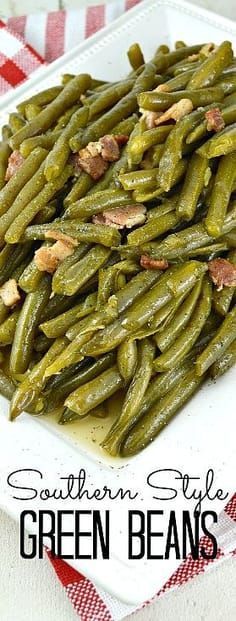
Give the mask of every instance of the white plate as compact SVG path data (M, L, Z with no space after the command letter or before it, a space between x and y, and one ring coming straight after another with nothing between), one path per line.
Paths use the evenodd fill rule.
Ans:
M1 398L0 433L0 448L1 476L0 501L7 511L17 518L20 510L26 507L32 509L46 508L51 504L38 500L23 503L14 499L5 479L10 471L25 468L41 469L45 475L45 485L55 486L60 476L76 473L82 468L87 469L89 485L101 487L105 484L114 489L121 486L139 490L139 497L137 503L118 502L109 503L112 507L112 547L110 561L68 561L75 567L103 588L127 603L139 603L156 593L180 563L176 560L127 562L126 522L128 505L144 510L155 508L180 511L193 507L193 502L184 503L182 497L178 496L174 503L158 503L151 498L151 491L146 484L147 475L158 468L175 468L193 475L203 476L209 466L215 469L218 487L222 487L230 493L234 491L233 473L235 464L235 406L232 402L236 373L235 368L213 385L205 386L161 434L152 445L137 457L124 461L111 462L94 443L94 430L79 432L72 428L70 436L46 422L24 415L14 424L7 422L7 402ZM190 43L210 41L219 42L226 38L236 44L236 25L228 20L183 2L175 0L148 0L120 18L114 23L46 68L42 69L28 82L0 100L0 123L5 122L7 113L23 98L58 82L59 76L64 72L92 71L93 75L102 78L112 79L125 75L129 69L126 54L129 44L137 40L141 43L146 58L150 57L158 44L165 42L173 46L175 39L182 39ZM86 508L86 503L63 502L51 503L53 508ZM90 509L110 507L106 501L99 503L87 503ZM218 511L223 508L222 502L217 500L206 507ZM32 481L33 475L27 480Z

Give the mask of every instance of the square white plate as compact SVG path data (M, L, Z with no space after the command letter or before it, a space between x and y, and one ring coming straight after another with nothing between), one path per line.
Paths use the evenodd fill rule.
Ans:
M75 567L100 586L127 603L140 603L155 594L181 562L174 559L163 561L127 561L127 509L132 507L144 510L155 508L180 512L194 507L192 502L185 503L179 494L174 503L157 503L153 498L146 484L147 474L159 468L174 468L202 478L209 467L214 467L218 487L222 487L232 495L234 491L233 473L235 468L235 406L233 398L235 387L236 370L233 369L215 385L209 384L203 388L161 434L152 445L137 457L129 460L112 462L102 452L94 441L98 435L98 430L85 428L81 431L83 424L72 427L69 435L49 422L24 415L13 425L7 421L7 402L1 397L0 430L0 501L3 507L16 518L24 508L101 509L112 508L112 545L110 561L68 561ZM157 45L164 42L173 46L176 39L182 39L190 44L198 42L213 41L217 43L228 37L236 45L236 24L214 14L177 0L147 0L81 45L71 51L48 67L41 69L26 83L0 100L0 125L5 122L7 114L14 109L18 102L36 92L57 83L62 72L91 71L94 76L107 79L119 78L126 74L129 68L125 51L133 41L140 41L146 58L151 57ZM139 491L138 500L134 503L123 502L81 503L68 501L45 503L38 498L29 503L15 500L6 480L9 473L24 468L40 469L45 475L44 486L59 486L59 476L78 473L81 468L85 468L88 474L88 485L98 487L109 486L114 490L121 486ZM32 472L29 478L25 475L28 485L37 480L36 487L44 484ZM222 502L216 500L209 508L219 511L223 508ZM16 474L15 483L21 479Z

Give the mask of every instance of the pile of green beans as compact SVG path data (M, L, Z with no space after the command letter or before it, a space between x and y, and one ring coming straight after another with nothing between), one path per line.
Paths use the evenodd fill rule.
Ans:
M231 43L189 45L177 40L174 51L161 44L147 63L139 43L129 46L128 57L131 67L129 75L116 82L105 82L86 74L62 76L61 84L53 86L20 103L3 128L0 144L0 393L10 401L10 420L15 420L24 410L30 415L46 415L59 409L58 424L65 425L89 416L108 417L115 408L117 416L100 446L112 456L129 456L137 453L151 443L207 378L217 379L236 363L236 83L235 60ZM81 150L101 149L99 140L107 135L118 141L119 159L107 163L107 170L97 181L78 164ZM53 257L61 243L64 253L53 266L39 265L38 256ZM222 265L230 274L222 284L212 272L213 260L220 271ZM7 303L6 290L14 285L18 294L12 303Z

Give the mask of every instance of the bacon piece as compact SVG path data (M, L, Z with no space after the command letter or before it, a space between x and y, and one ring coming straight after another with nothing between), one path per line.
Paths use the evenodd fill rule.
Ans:
M20 294L18 290L18 286L16 280L13 278L7 281L1 286L0 291L0 296L5 306L10 307L14 306L21 298Z
M160 112L148 111L144 111L141 118L145 120L147 129L152 129L156 127L156 120L161 116Z
M217 107L215 107L205 113L205 118L207 122L207 131L213 131L218 132L225 128L225 123L220 109Z
M199 55L202 56L209 57L212 52L216 50L218 46L217 46L213 43L212 42L204 44L200 50Z
M80 150L77 161L80 168L92 177L92 179L96 181L100 179L108 168L108 163L104 161L101 155L92 156L87 148Z
M193 105L191 100L186 98L183 98L178 102L174 104L159 117L155 122L156 126L167 121L172 120L177 121L179 120L188 114L193 111Z
M160 260L153 259L147 255L141 255L140 262L141 267L145 269L153 269L166 270L169 266L168 261L164 259L160 259Z
M229 261L225 259L221 258L217 258L208 262L208 267L211 278L213 282L217 287L218 291L222 290L224 286L231 287L236 287L236 266Z
M66 241L59 240L52 246L47 248L43 246L36 251L34 256L34 260L40 272L41 271L45 271L51 274L55 272L58 266L63 260L69 256L74 253L74 247L70 244L64 242Z
M8 159L8 164L5 176L5 180L8 181L19 169L23 163L24 159L20 152L16 150L11 153L11 154Z
M78 246L78 241L75 239L57 230L50 230L45 232L45 238L50 239L52 239L56 241L63 241L66 245L74 247Z
M119 146L123 146L124 145L128 142L129 138L129 136L124 134L117 134L119 135L114 135L114 137Z
M134 205L130 205L123 207L111 209L106 211L101 214L95 215L92 219L93 223L98 224L104 224L104 225L119 229L130 228L134 226L140 225L144 223L146 219L146 209L144 205L140 204L136 204Z
M118 143L113 135L105 135L101 138L100 138L99 142L101 146L101 155L104 160L108 162L118 161L120 152Z

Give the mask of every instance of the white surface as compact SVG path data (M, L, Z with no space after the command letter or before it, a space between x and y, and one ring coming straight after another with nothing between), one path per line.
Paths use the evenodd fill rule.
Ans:
M18 533L15 523L6 514L0 513L0 526L1 530L0 547L0 621L78 621L79 617L74 611L64 591L61 587L48 560L36 561L24 561L18 557ZM129 617L129 621L236 621L236 559L230 559L211 571L196 578L180 588L161 597L157 603Z
M232 617L228 616L231 615L231 612L234 611L235 602L231 597L230 601L230 605L231 607L231 602L233 607L228 609L228 611L223 609L222 608L221 612L217 606L218 611L217 614L222 615L218 617L216 616L216 612L214 612L214 617L216 619L230 619L230 621L231 621L231 617L233 620L233 615ZM178 38L180 38L184 37L183 30L184 25L183 24L181 19L181 21L182 34L178 29ZM195 27L192 32L192 40L196 41L196 37L199 38L197 35ZM31 621L31 617L33 620L33 621L37 621L37 617L34 616L30 617L27 618L24 612L24 619L26 619L26 621ZM204 617L204 620L214 618L210 616L206 616L207 612L206 613L207 609L205 607L205 615L202 616L202 620ZM48 617L48 620L44 615L43 618L41 613L40 619L44 618L44 621L48 621L49 619L53 621L54 617ZM173 38L175 38L177 37L176 26L176 21L175 23L175 32L172 33ZM214 37L219 40L222 38L222 35L219 31L218 33L218 37ZM178 456L180 456L182 452L182 447L183 446L179 447L179 451ZM181 612L182 616L179 616L179 618L181 620L186 618L182 615L186 613ZM192 419L192 423L194 419L194 416L192 416L193 412L191 412L191 414L188 418ZM3 616L4 621L8 621L8 618L6 617L5 616L6 612L4 610L4 618ZM159 618L161 619L161 617L159 617L160 612L159 614L161 604L159 604L158 613L158 620ZM205 38L205 32L200 33L202 34L202 40L206 39ZM225 400L226 399L222 400L222 408L225 407ZM155 616L151 617L147 616L146 617L142 617L148 620L150 618L156 618ZM15 621L14 617L12 615L10 618L9 616L9 621L11 618L11 621ZM206 401L204 401L204 405L205 411L206 413ZM142 41L142 34L141 32L139 39ZM168 597L174 597L176 598L177 596L173 594L173 596L169 595ZM17 617L18 621L20 621L18 613L17 612ZM209 39L213 38L212 35L209 34ZM140 615L137 615L137 621L139 617L141 621L141 619ZM178 430L180 434L181 432L181 430L178 426ZM201 619L201 617L197 616L196 619ZM189 33L188 39L190 42L190 35ZM189 616L187 613L186 619L188 618L189 620ZM194 463L194 460L191 459L191 463ZM178 618L175 613L175 616L173 617L178 619ZM198 416L198 423L200 422L199 419L199 413ZM169 445L169 438L167 438L168 442L168 447ZM167 619L166 615L165 617L163 616L162 618L165 619L163 618ZM126 47L128 43L126 36L126 42L127 40ZM207 449L207 445L205 445L205 449ZM220 567L217 571L219 572L220 571ZM1 5L1 12L2 10L2 3ZM191 616L191 620L193 618L195 617ZM192 424L190 419L190 425ZM143 614L149 614L144 612ZM163 453L164 456L165 452L165 450ZM34 10L35 8L35 3L34 5ZM190 32L188 28L188 33ZM185 602L185 607L186 605L186 600ZM209 427L209 431L210 433L210 429ZM230 466L229 462L228 465L229 466ZM226 472L225 470L225 474L227 474ZM206 584L204 581L204 585ZM204 602L203 600L203 604L204 606ZM209 610L209 614L211 614ZM75 617L71 617L71 619L73 618ZM162 466L164 465L162 464L161 464ZM208 576L207 580L209 578ZM186 419L185 422L186 424ZM171 455L171 450L170 453ZM191 457L192 459L192 454ZM162 602L164 601L163 599ZM58 615L57 618L58 620ZM227 611L227 615L226 613Z

